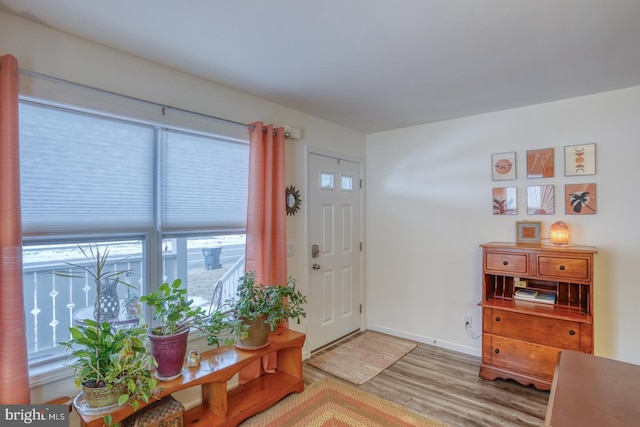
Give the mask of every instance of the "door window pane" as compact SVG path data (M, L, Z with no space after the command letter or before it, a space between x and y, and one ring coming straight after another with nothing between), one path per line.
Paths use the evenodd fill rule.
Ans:
M353 189L353 178L352 176L342 175L341 180L341 189L344 191L352 191Z
M321 175L321 189L334 189L334 174L332 173L322 172Z

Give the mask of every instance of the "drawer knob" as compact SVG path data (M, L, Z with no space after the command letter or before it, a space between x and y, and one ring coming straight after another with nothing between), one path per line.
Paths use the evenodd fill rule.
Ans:
M569 333L569 335L573 335L571 336L575 335L575 331L574 330L570 330Z
M509 265L508 264L508 261L505 260L505 262L504 260L502 264L505 266Z
M564 265L560 265L559 268L559 270L563 271L565 270L565 266Z
M497 348L493 351L497 354L501 353L499 352L501 351Z
M501 320L499 316L496 316L495 321L498 322Z

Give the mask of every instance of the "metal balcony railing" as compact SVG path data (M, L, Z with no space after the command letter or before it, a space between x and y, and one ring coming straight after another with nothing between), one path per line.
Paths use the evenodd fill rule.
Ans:
M31 361L36 361L40 358L50 356L59 350L58 342L69 340L70 336L68 328L72 325L74 313L87 307L93 307L96 296L95 284L90 277L72 278L56 276L55 272L60 272L80 274L81 270L71 267L63 262L37 262L23 265L23 282L28 353ZM205 308L211 308L215 287L219 283L219 292L216 296L219 303L235 297L238 280L244 273L244 255L240 256L232 266L220 271L221 277L216 281L212 281L192 290L189 286L191 271L186 267L178 266L178 260L187 257L178 257L174 252L163 253L163 269L165 280L172 281L176 278L179 271L187 272L186 277L181 277L183 285L188 289L189 297L197 300ZM120 278L125 282L132 284L134 288L118 285L118 295L122 302L132 294L140 295L145 288L142 275L143 261L140 256L133 256L110 267L115 271L129 270L133 272L129 277ZM76 264L84 266L87 262L73 260ZM190 270L201 270L199 266Z

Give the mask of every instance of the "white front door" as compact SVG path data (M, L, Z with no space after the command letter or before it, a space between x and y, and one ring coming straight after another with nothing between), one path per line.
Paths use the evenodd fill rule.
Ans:
M312 351L361 328L361 209L360 164L356 162L317 154L309 154L309 211L310 247L307 252L311 269L308 294L309 312L308 346Z

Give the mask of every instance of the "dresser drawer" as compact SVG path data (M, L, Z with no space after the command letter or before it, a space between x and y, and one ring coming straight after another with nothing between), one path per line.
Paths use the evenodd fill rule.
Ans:
M562 349L491 335L486 334L483 338L483 362L497 367L532 376L548 381L552 380L556 362L559 353Z
M581 323L558 319L495 309L486 310L483 328L485 333L548 346L579 351L581 347Z
M537 263L538 275L542 277L550 277L568 280L574 279L578 281L590 280L590 273L589 258L574 258L543 256L539 256L537 259Z
M490 270L498 272L524 275L528 275L528 255L526 254L505 253L499 252L486 252L485 256L486 270Z

